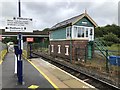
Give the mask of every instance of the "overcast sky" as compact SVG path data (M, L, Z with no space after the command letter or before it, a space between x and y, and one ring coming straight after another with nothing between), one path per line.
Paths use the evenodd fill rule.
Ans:
M21 16L24 17L33 18L33 28L41 30L45 28L49 28L58 23L64 20L68 19L72 17L83 13L86 8L87 12L99 26L104 26L108 24L118 24L118 1L120 0L89 0L89 3L88 0L28 0L30 1L21 0ZM18 16L18 5L17 1L19 0L2 0L4 1L0 2L0 27L3 27L4 25L4 17L9 17Z

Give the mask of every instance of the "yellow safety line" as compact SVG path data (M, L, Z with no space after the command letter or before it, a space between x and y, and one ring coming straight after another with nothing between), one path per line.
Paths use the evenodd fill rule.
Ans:
M60 90L59 89L48 77L38 68L37 69L37 65L36 67L34 63L33 65L33 63L29 61L29 59L26 60L29 62L33 67L34 65L34 69L35 67L39 72L40 73L49 81L56 90Z
M1 56L0 64L2 64L3 60L3 59L7 53L7 52L6 48L5 50L3 50L0 52Z
M0 64L2 64L2 62L4 61L0 60Z

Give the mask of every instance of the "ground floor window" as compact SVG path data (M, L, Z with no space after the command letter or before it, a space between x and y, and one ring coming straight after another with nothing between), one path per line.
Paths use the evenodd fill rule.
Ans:
M61 50L61 45L58 45L58 53L61 53L60 48Z
M54 52L54 45L51 45L51 52Z
M69 55L69 46L67 45L65 45L65 55Z

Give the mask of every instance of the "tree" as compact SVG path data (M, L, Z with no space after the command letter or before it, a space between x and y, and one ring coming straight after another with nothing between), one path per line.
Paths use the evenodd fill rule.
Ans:
M110 25L107 25L103 27L99 27L95 28L95 37L103 37L103 35L107 35L108 33L112 33L118 36L119 39L120 37L120 26L118 26L114 24Z
M17 38L15 37L7 37L3 39L2 42L4 43L13 42L17 42Z
M49 31L50 29L51 28L46 28L42 31Z

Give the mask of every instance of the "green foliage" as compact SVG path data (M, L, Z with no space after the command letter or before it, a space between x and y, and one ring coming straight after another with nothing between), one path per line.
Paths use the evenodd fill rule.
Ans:
M103 39L108 42L112 42L117 43L119 42L119 40L118 36L112 33L108 33L107 35L103 35Z
M17 38L15 37L7 37L3 39L2 42L4 43L13 42L17 42Z
M120 45L118 44L112 44L111 46L107 47L109 51L110 50L116 50L116 51L120 50Z
M50 29L51 28L46 28L42 31L49 31Z
M97 27L95 30L95 37L103 37L103 35L107 35L108 33L112 33L118 36L119 39L120 37L120 26L118 26L114 24L110 25L107 25L103 27Z
M108 45L111 46L111 45L116 43L120 43L120 26L118 26L114 24L110 25L107 25L103 27L99 27L95 29L95 37L98 38L99 38Z

